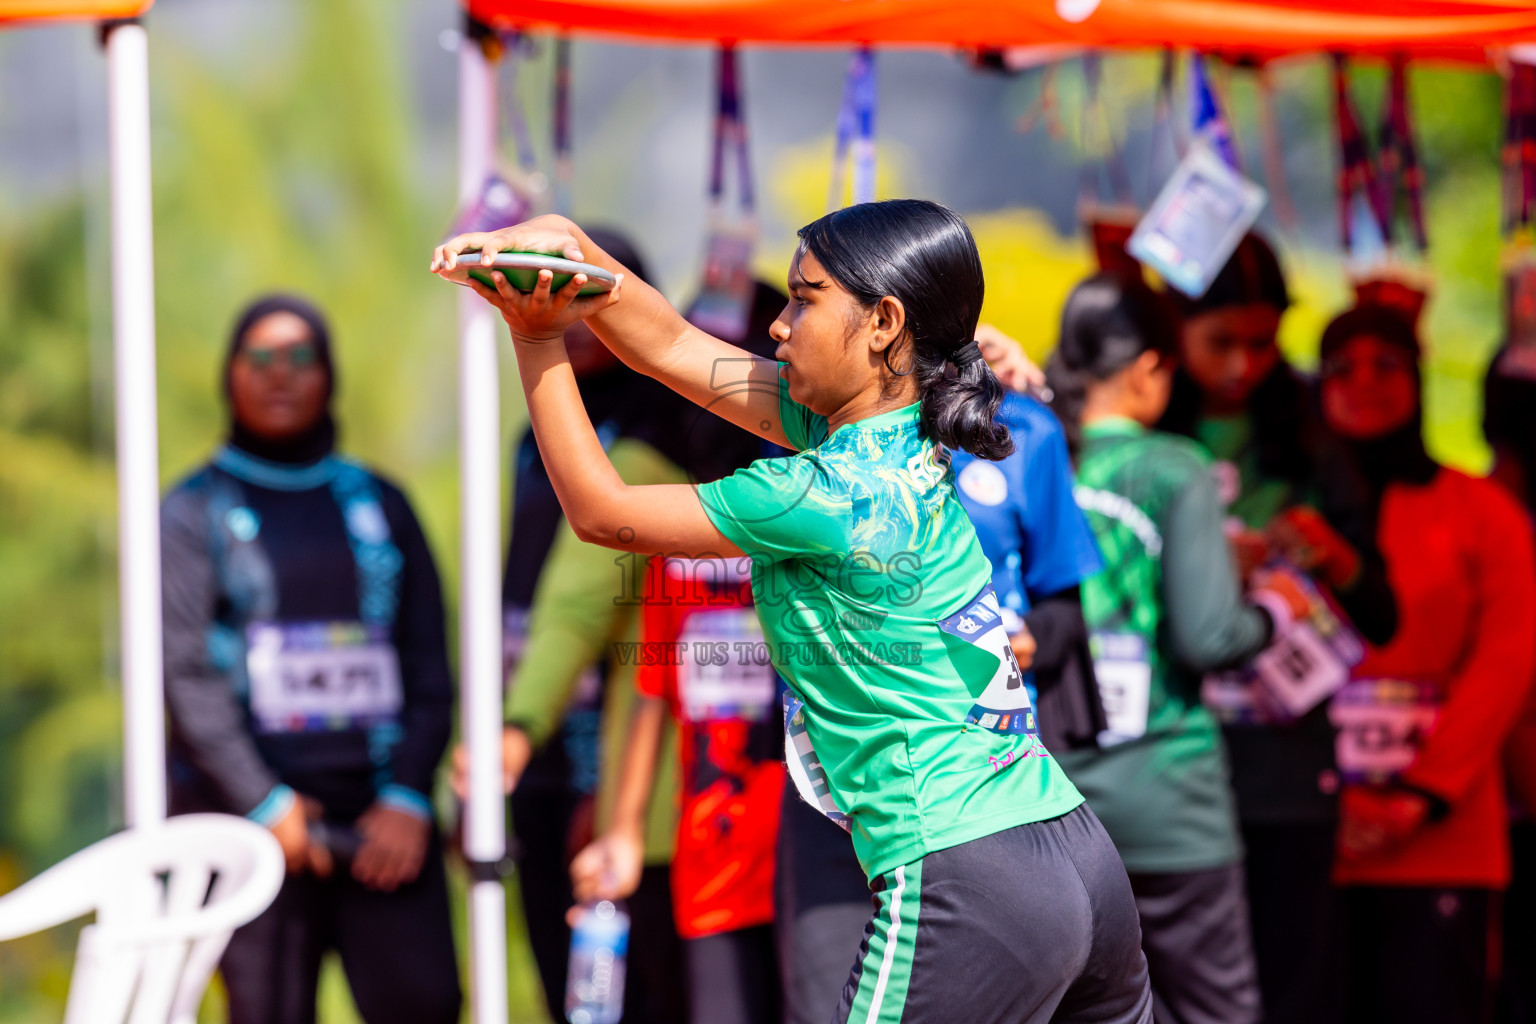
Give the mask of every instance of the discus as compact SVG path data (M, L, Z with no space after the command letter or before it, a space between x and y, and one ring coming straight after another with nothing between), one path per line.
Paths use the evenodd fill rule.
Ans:
M480 251L469 251L460 254L453 270L442 276L449 280L467 286L469 277L494 290L495 284L491 277L492 270L500 270L514 289L527 294L535 290L540 270L550 270L553 274L551 293L559 291L577 274L586 274L588 281L578 294L583 296L600 294L611 290L616 284L616 275L600 267L546 254L508 251L498 253L491 268L480 265Z

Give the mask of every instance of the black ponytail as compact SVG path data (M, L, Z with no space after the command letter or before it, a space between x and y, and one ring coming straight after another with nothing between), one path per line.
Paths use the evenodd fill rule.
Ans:
M1069 448L1075 455L1080 445L1083 410L1090 385L1108 379L1135 362L1144 353L1151 350L1168 359L1177 351L1178 317L1173 305L1138 278L1101 272L1083 281L1074 288L1063 309L1059 341L1045 368L1047 384L1052 392L1051 404L1066 432Z
M901 371L893 366L892 346L885 351L885 363L893 378L916 374L924 430L933 441L991 460L1003 459L1015 450L1006 427L994 420L1005 391L975 347L974 337L984 296L983 272L975 242L964 220L946 207L929 201L907 199L855 205L827 215L799 230L802 250L813 254L833 279L868 310L890 295L904 306L909 354Z

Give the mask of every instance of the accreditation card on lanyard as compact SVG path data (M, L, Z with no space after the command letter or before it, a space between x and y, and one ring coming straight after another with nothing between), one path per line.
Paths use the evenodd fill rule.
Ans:
M1359 636L1303 571L1277 561L1265 567L1269 573L1286 575L1293 588L1306 596L1308 611L1297 617L1242 669L1207 676L1202 687L1202 700L1223 722L1245 724L1280 724L1297 720L1334 695L1348 681L1350 669L1364 658L1365 648Z
M758 617L753 608L720 608L690 613L679 637L682 647L678 678L679 704L686 720L693 722L730 720L761 721L769 716L777 693L777 675L770 662Z
M397 719L403 702L399 660L386 627L352 622L255 622L246 627L250 709L257 731L268 734L366 729Z
M719 51L719 87L709 186L709 211L710 231L706 244L704 278L700 294L689 311L689 320L702 330L729 341L745 340L755 287L751 266L756 237L753 185L745 120L742 115L737 55L735 48L727 45ZM741 215L734 220L726 215L724 200L728 145L737 157Z
M1353 680L1335 695L1329 707L1329 719L1336 728L1336 760L1345 782L1359 784L1386 784L1412 765L1425 738L1434 730L1439 718L1440 696L1438 688L1428 682L1387 679Z

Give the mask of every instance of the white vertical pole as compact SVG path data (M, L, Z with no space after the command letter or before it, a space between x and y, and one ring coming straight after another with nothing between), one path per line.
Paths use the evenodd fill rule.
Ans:
M459 296L459 356L461 511L460 682L461 732L469 752L469 775L463 839L466 858L478 869L469 896L472 1019L477 1024L505 1024L508 1011L505 895L502 882L484 869L505 856L505 815L502 788L501 720L502 668L499 381L495 314L491 307L467 289ZM459 98L460 108L459 193L461 205L474 201L491 167L496 135L496 70L472 32L465 32L460 49Z
M124 708L126 816L129 826L148 826L163 819L166 811L158 450L147 36L142 26L131 22L109 25L106 30L110 148L111 248L120 583L121 681Z

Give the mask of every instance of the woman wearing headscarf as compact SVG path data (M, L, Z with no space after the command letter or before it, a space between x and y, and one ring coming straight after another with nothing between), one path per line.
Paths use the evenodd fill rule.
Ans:
M1505 767L1515 814L1511 824L1512 878L1505 895L1503 961L1500 1004L1496 1018L1501 1024L1524 1024L1536 1020L1536 974L1526 969L1536 956L1536 817L1536 693L1534 689L1505 746ZM1495 456L1490 478L1520 503L1529 524L1536 513L1536 368L1532 367L1529 327L1521 332L1511 316L1511 337L1490 362L1484 381L1484 435Z
M441 848L430 799L433 778L449 736L453 688L446 657L444 615L437 572L424 536L403 493L375 473L335 453L336 427L330 411L336 380L326 323L315 308L300 299L271 295L248 306L235 325L224 366L223 389L231 417L227 438L208 463L174 488L161 509L166 693L170 720L172 812L218 811L246 816L268 827L283 846L289 876L271 908L234 934L221 965L233 1024L308 1024L315 1020L318 973L325 953L338 952L360 1013L368 1024L457 1022L461 1000Z
M1350 951L1348 1019L1353 1022L1428 1020L1473 1024L1490 1019L1502 896L1511 874L1501 748L1525 700L1536 663L1536 553L1522 508L1495 484L1437 464L1423 448L1419 342L1411 325L1390 309L1366 306L1341 314L1323 333L1320 350L1322 412L1328 425L1352 451L1371 487L1377 510L1378 539L1397 598L1402 624L1392 642L1372 647L1332 703L1331 714L1340 731L1337 757L1344 779L1336 879L1345 887Z
M1376 545L1369 489L1346 451L1329 434L1317 410L1313 385L1286 361L1278 345L1278 329L1291 300L1279 259L1263 238L1249 233L1203 295L1194 300L1175 294L1184 315L1172 396L1159 428L1197 440L1211 453L1231 536L1245 574L1277 557L1304 572L1332 596L1364 639L1384 644L1397 628L1394 601ZM1337 1019L1342 972L1335 944L1340 910L1331 882L1339 782L1325 700L1296 715L1273 716L1258 684L1248 681L1208 693L1224 723L1246 859L1246 874L1265 1019L1270 1024L1319 1024ZM1345 675L1340 663L1326 673L1336 683Z

